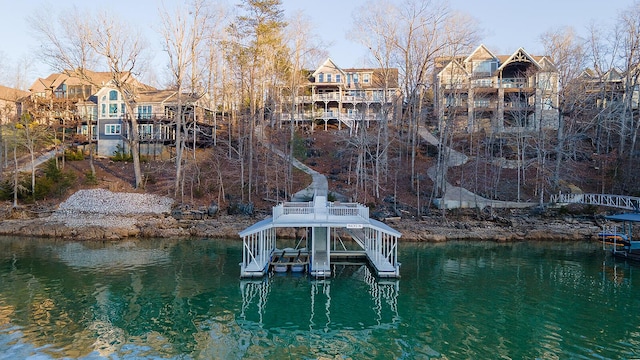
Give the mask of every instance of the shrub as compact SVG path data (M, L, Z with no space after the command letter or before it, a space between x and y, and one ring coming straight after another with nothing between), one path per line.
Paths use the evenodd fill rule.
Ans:
M76 150L71 149L67 149L66 151L65 149L65 160L70 161L79 161L84 160L84 154L82 150L80 149L74 149Z
M293 157L299 160L302 161L306 160L307 156L307 152L305 142L303 138L302 138L296 133L295 135L294 133L293 144Z
M50 196L57 197L63 196L69 188L71 188L76 179L74 173L69 171L63 171L58 168L53 158L45 163L44 172L44 176L36 180L35 190L33 196L34 200L42 199Z
M117 145L116 149L114 152L112 157L109 158L113 161L122 162L128 162L133 160L133 158L131 154L125 151L125 150L121 145Z
M85 184L90 185L96 185L98 182L96 175L91 172L92 171L87 171L85 174Z
M13 185L12 181L8 180L1 182L0 185L0 200L4 201L8 201L13 199Z

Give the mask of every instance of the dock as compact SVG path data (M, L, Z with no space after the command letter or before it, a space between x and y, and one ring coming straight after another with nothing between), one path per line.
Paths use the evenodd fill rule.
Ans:
M311 202L285 202L273 207L271 217L258 222L238 233L243 240L243 256L240 265L242 278L262 277L274 270L281 272L294 270L299 271L300 267L294 265L303 265L304 270L311 276L317 278L331 277L332 265L347 258L364 260L370 265L377 277L386 278L398 278L400 265L397 258L397 243L402 234L382 222L369 218L369 207L356 203L329 202L326 196L316 195ZM306 229L305 244L304 248L290 249L279 249L276 233L277 228Z
M640 241L636 239L633 233L634 228L640 223L640 213L635 212L606 216L605 219L621 225L620 228L616 227L605 229L598 234L602 241L603 248L610 250L613 257L640 262Z

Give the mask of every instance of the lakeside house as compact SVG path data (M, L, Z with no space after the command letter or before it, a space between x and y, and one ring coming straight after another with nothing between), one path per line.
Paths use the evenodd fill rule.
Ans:
M27 92L0 86L0 122L5 123L25 113L31 114L35 120L60 128L79 145L95 142L98 156L111 156L117 151L126 151L129 130L126 126L131 115L137 120L141 155L154 155L166 150L176 137L175 117L180 105L187 126L183 131L194 145L206 146L226 122L217 120L223 115L215 113L217 106L208 94L178 94L176 90L155 88L140 82L128 73L121 74L131 89L135 89L132 114L127 113L123 97L113 85L111 72L76 71L68 70L37 79ZM508 55L496 55L481 44L472 53L440 57L435 60L432 109L428 110L441 128L445 123L453 124L455 129L469 132L508 133L557 129L559 116L559 91L558 70L550 57L529 54L523 47ZM288 84L280 80L275 88L264 89L264 120L273 126L293 122L298 126L313 131L314 127L348 129L352 135L361 127L382 122L399 124L406 98L399 85L399 70L395 68L341 68L330 57L314 69L301 71L299 80ZM601 73L588 69L574 80L582 84L585 96L580 108L608 109L599 113L615 118L639 109L638 70L624 71L614 69Z
M398 85L398 68L341 68L328 57L317 69L304 71L305 77L298 86L283 86L278 96L278 103L276 107L275 116L280 123L293 121L297 124L322 125L325 130L331 125L341 129L345 127L353 131L362 125L367 126L372 122L387 121L398 121L400 116L402 101L401 91Z
M542 129L558 129L558 75L555 63L547 56L533 56L522 48L509 55L494 55L485 45L481 45L469 54L441 57L436 59L434 89L434 110L441 122L452 122L456 128L472 132L483 130L487 132L508 132L531 131Z
M14 119L22 113L22 102L21 100L29 95L29 92L23 91L21 90L3 86L0 86L0 126L8 123Z
M623 110L630 110L637 112L640 108L640 87L638 83L640 75L640 67L638 67L626 72L613 68L605 72L599 73L590 68L583 71L576 80L580 83L583 97L581 99L580 105L585 108L606 109L611 111L600 113L611 118L620 117ZM631 96L626 95L631 91Z
M130 115L137 120L141 155L155 155L165 150L167 144L175 140L176 131L175 118L179 106L186 125L185 130L186 138L202 141L211 135L214 117L209 109L211 103L207 94L180 94L175 90L159 90L153 87L139 82L128 74L123 74L123 80L133 92L133 114L128 114L124 97L112 83L112 73L85 71L81 74L73 71L68 71L61 73L54 73L45 78L38 78L30 88L29 104L24 109L31 112L37 120L60 124L65 128L75 128L76 143L85 144L91 141L96 144L96 151L99 156L110 156L119 151L127 151L127 141L130 131L127 126Z

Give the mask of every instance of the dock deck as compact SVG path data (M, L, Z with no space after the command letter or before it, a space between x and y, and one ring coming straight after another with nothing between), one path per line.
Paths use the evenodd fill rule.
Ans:
M243 261L241 265L241 277L264 276L270 270L274 256L278 256L275 235L275 228L308 228L311 243L307 255L310 276L321 277L331 276L331 265L333 261L343 257L347 254L365 258L374 270L377 276L389 278L399 277L399 263L397 259L397 241L401 234L384 223L369 218L369 208L357 203L328 202L325 196L316 196L312 202L286 202L273 207L272 217L258 222L239 233L243 240ZM340 229L354 240L361 250L351 251L336 248L332 233Z

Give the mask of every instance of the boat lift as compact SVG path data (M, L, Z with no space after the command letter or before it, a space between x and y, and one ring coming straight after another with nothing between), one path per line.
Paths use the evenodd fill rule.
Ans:
M310 276L323 278L331 276L332 260L348 257L361 257L366 258L378 277L389 278L398 278L400 264L397 258L397 243L401 233L381 222L369 218L369 207L356 203L329 202L326 196L315 195L313 201L305 202L285 202L273 207L271 217L258 222L239 233L243 240L243 253L241 265L241 278L262 277L267 274L274 255L283 253L277 247L276 228L308 228L310 236L310 249L306 249ZM335 230L341 230L347 233L361 250L337 249L331 233Z
M633 235L633 230L640 222L640 213L635 212L633 213L628 213L606 216L605 219L620 224L621 228L615 227L603 229L598 235L602 240L604 248L609 245L612 254L617 257L640 261L640 240L635 239Z

